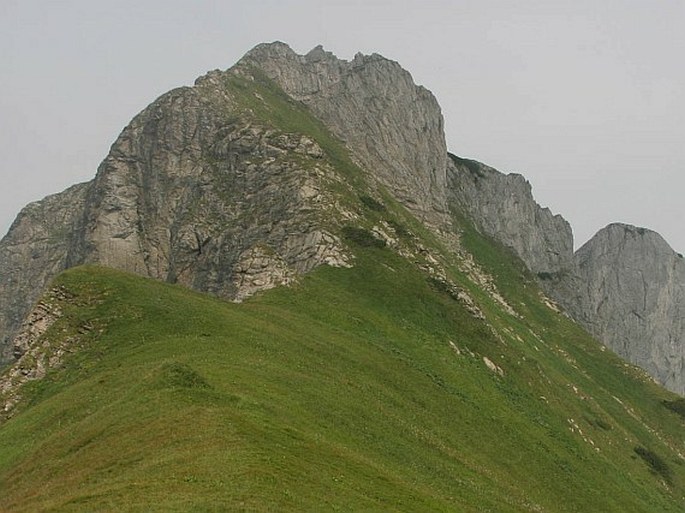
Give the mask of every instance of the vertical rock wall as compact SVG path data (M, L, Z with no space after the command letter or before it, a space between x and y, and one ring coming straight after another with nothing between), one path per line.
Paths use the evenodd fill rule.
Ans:
M68 250L78 229L79 221L90 184L77 184L59 194L49 196L40 201L28 205L19 214L7 234L0 242L0 364L12 359L12 336L19 328L34 303L53 277L68 266Z
M660 235L650 230L617 223L600 230L595 236L576 252L574 270L557 283L555 297L567 309L570 314L610 348L625 359L643 368L660 383L675 392L685 396L685 260L671 249Z
M304 56L298 55L284 43L258 45L240 61L239 66L253 66L262 70L290 96L305 103L317 117L348 145L354 156L368 173L390 188L394 195L423 219L437 225L443 225L447 222L445 193L447 156L443 118L438 103L430 91L414 84L411 75L397 63L376 54L366 56L358 53L352 61L342 60L318 47Z
M494 238L513 250L532 272L539 274L548 274L557 273L571 267L573 256L573 238L570 225L561 216L552 214L549 209L541 207L533 198L530 185L523 176L516 174L506 175L475 161L452 156L448 170L448 196L453 205L471 220L479 231Z

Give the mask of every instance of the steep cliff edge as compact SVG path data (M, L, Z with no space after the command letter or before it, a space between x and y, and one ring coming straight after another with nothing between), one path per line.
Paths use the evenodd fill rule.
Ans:
M0 242L0 364L11 360L15 357L12 337L20 327L31 307L54 276L68 267L68 251L78 230L79 219L90 183L73 185L61 193L49 196L40 201L29 204L20 212L7 234Z
M298 55L284 43L258 45L242 59L238 66L253 66L262 70L290 96L302 102L338 136L346 143L361 166L384 184L422 219L441 226L446 223L446 198L445 193L447 156L443 118L437 101L430 91L414 84L411 75L398 64L377 54L367 55L357 54L352 61L341 60L319 46L304 56Z
M675 392L685 396L685 260L670 247L660 235L650 230L617 223L602 229L575 253L573 272L563 277L556 285L555 297L573 317L610 348L625 359L643 368L660 383Z
M550 210L537 204L533 197L530 185L523 176L516 174L504 174L479 162L450 155L450 162L448 168L448 196L453 206L469 219L479 231L494 238L514 251L532 272L539 274L552 274L571 267L573 256L573 238L570 224L559 215L553 215Z

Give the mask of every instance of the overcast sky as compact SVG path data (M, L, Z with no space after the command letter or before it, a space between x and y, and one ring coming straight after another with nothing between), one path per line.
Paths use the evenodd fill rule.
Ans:
M207 70L228 68L256 43L282 40L302 54L318 44L348 60L358 52L379 53L400 63L422 84L436 95L445 115L448 149L457 155L477 159L505 172L518 172L530 179L537 202L564 216L573 226L577 247L608 223L619 220L659 231L677 251L685 252L685 204L682 199L685 174L685 0L527 0L319 1L102 0L0 0L0 230L4 235L15 215L26 203L92 178L115 138L132 117L154 99L173 87L188 85Z

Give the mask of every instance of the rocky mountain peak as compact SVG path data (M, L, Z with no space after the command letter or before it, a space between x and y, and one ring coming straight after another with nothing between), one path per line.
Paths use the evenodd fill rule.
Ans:
M685 260L657 233L648 229L621 223L613 223L602 229L575 253L573 272L563 279L555 296L579 322L619 355L642 367L666 387L685 396L685 277Z
M428 90L415 84L410 74L397 63L377 54L367 55L357 54L352 61L341 60L318 46L305 55L298 55L287 45L278 42L256 46L240 60L235 69L257 68L279 85L288 95L302 102L340 138L345 142L360 165L385 185L402 201L427 222L438 225L446 225L446 177L447 157L443 118L437 100Z
M587 244L593 245L598 243L598 241L605 241L622 250L634 244L641 245L645 247L651 247L660 252L664 252L670 254L674 254L673 250L670 246L660 234L647 228L639 227L629 224L617 222L610 224L598 231ZM581 247L578 254L582 254L585 251Z

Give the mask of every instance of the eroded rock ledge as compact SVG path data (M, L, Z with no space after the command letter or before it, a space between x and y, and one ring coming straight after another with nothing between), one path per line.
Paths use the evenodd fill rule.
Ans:
M22 398L21 392L24 385L31 381L43 379L48 371L61 366L66 355L79 347L84 334L92 331L93 325L85 324L79 328L75 334L66 335L59 333L48 336L49 329L63 316L62 305L72 300L73 296L64 287L54 287L47 292L28 315L13 343L15 363L0 376L0 420L12 416L14 408Z

